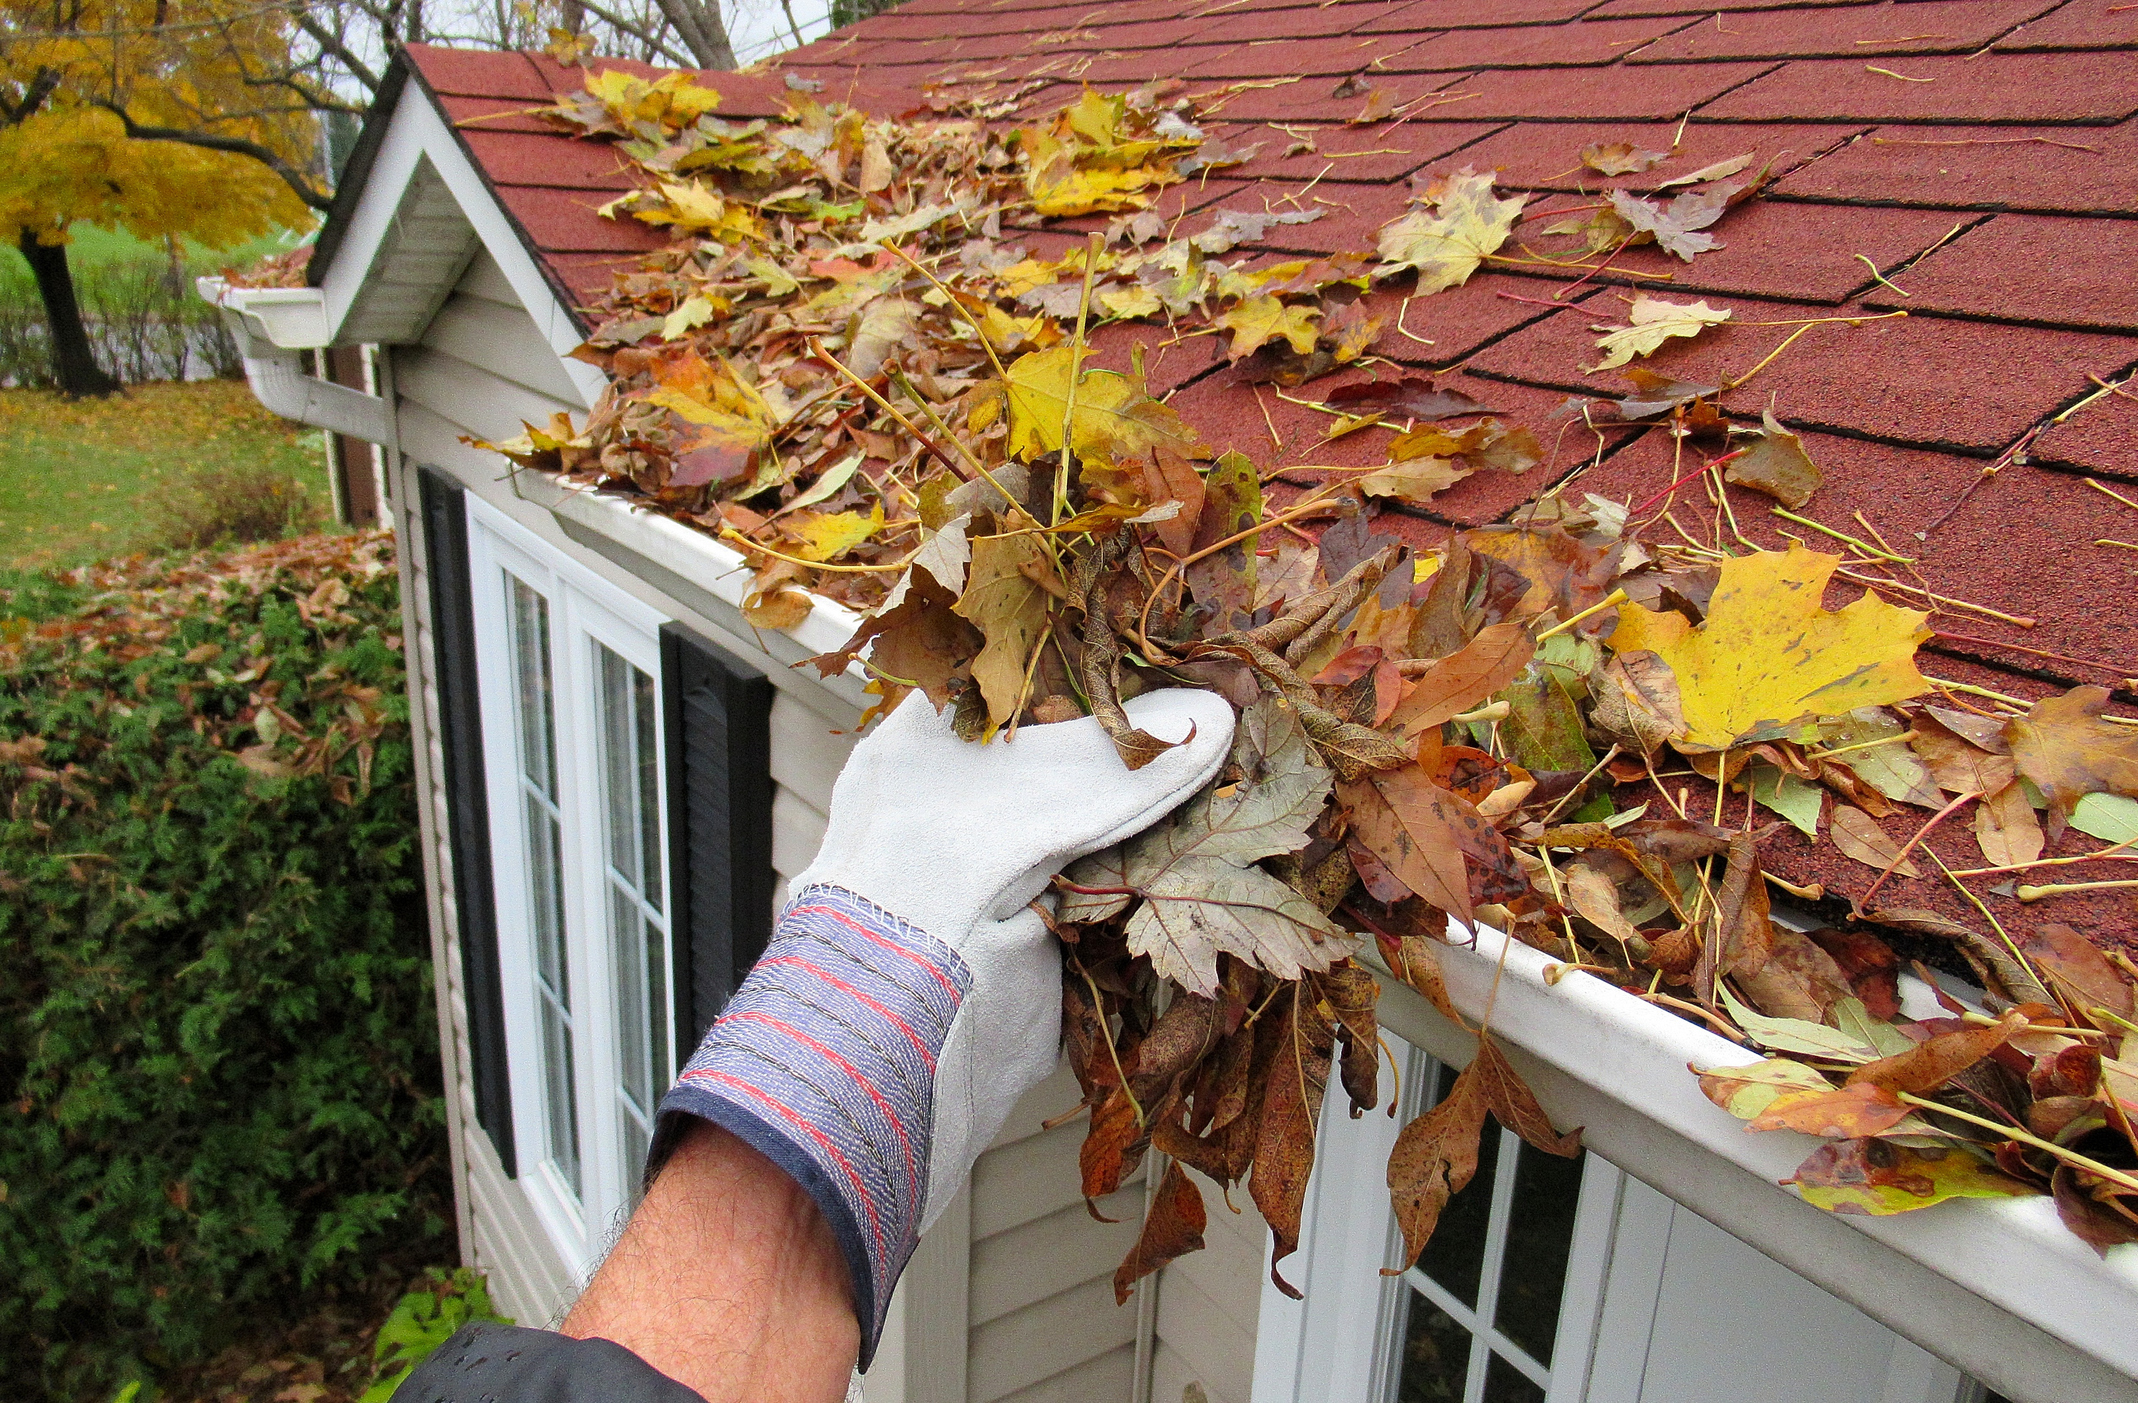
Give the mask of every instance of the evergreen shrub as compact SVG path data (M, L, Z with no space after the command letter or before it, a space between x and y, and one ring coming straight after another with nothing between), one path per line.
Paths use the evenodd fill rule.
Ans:
M445 1152L391 536L311 536L207 556L119 562L37 579L0 580L0 1264L0 1373L13 1397L108 1398L115 1386L202 1358L322 1283L360 1280L370 1257L442 1237Z

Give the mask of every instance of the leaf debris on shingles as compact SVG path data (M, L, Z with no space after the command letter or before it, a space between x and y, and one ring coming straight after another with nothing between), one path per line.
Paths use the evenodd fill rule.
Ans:
M548 113L566 131L615 140L644 180L608 212L670 229L676 241L616 276L583 357L611 382L584 426L563 416L497 448L522 465L626 496L737 546L756 569L743 613L757 627L793 627L821 594L873 612L821 671L864 665L880 712L918 688L977 744L1031 725L1095 716L1132 767L1164 749L1129 723L1121 699L1161 685L1214 687L1242 713L1224 772L1168 819L1058 877L1066 1042L1091 1116L1080 1163L1087 1198L1111 1195L1150 1146L1172 1158L1116 1292L1201 1244L1204 1201L1189 1172L1250 1189L1274 1234L1273 1275L1298 1242L1323 1093L1334 1074L1354 1115L1377 1103L1376 977L1358 958L1368 940L1388 971L1461 1023L1437 967L1440 944L1484 923L1630 992L1734 1030L1772 1056L1701 1079L1718 1104L1752 1123L1827 1137L1790 1182L1833 1212L1892 1213L1952 1198L2047 1193L2073 1232L2096 1247L2137 1236L2131 1135L2138 1067L2119 1055L2135 1009L2127 970L2055 926L2019 945L1893 902L1870 916L1953 942L2004 1017L1906 1019L1893 948L1866 930L1797 932L1772 921L1753 810L1762 806L1891 882L1924 872L1882 820L1975 804L1975 834L1992 866L2032 861L2049 832L2121 833L2138 786L2138 731L2106 721L2099 687L1991 713L1955 709L1914 666L1926 617L1875 593L1827 610L1834 573L1893 557L1752 549L1739 535L1665 539L1648 509L1555 489L1513 517L1420 552L1372 532L1380 502L1416 509L1478 470L1528 471L1548 458L1535 433L1461 391L1398 372L1311 399L1348 433L1388 431L1386 462L1320 483L1286 515L1339 518L1316 545L1283 540L1257 464L1207 447L1196 425L1149 393L1139 350L1128 372L1095 368L1071 328L1127 319L1222 335L1242 378L1297 384L1364 357L1383 321L1361 295L1394 279L1429 297L1501 258L1526 203L1471 169L1431 178L1367 251L1267 263L1219 257L1319 214L1223 210L1198 234L1176 239L1152 200L1187 175L1254 155L1204 140L1194 109L1157 86L1077 101L1011 134L938 94L935 119L888 122L796 92L782 120L727 121L709 88L600 72ZM1685 440L1742 439L1725 479L1805 510L1823 474L1774 412L1748 430L1715 409L1717 390L1629 363L1730 314L1639 294L1601 348L1632 384L1618 421ZM1387 1168L1410 1259L1471 1176L1488 1117L1552 1153L1573 1153L1485 1032L1450 1094L1402 1132ZM1614 189L1571 231L1592 254L1651 240L1682 260L1719 246L1708 230L1763 183L1744 156L1663 181L1667 202ZM1047 259L1016 241L1050 217L1116 215L1108 230ZM1992 1065L2034 1139L2017 1140L1963 1117ZM1677 155L1600 142L1579 158L1601 174L1640 174ZM1650 778L1681 766L1717 786L1710 822ZM1718 826L1730 793L1745 799L1743 828Z

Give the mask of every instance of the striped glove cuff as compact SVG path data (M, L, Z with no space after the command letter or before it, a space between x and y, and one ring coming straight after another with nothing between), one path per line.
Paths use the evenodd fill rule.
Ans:
M928 1185L936 1063L972 977L960 955L930 935L843 888L819 884L797 894L782 913L768 947L663 1101L648 1177L680 1138L683 1114L705 1119L736 1135L790 1174L818 1203L848 1261L862 1333L860 1364L866 1369L874 1353L893 1287L915 1247Z

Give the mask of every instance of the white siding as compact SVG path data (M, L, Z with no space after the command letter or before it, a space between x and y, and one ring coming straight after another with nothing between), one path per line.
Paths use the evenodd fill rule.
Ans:
M1199 1383L1210 1403L1249 1403L1261 1289L1268 1239L1268 1228L1243 1184L1231 1192L1232 1210L1213 1181L1194 1175L1205 1201L1208 1219L1204 1250L1179 1259L1160 1274L1151 1396L1152 1403L1178 1403L1188 1382Z

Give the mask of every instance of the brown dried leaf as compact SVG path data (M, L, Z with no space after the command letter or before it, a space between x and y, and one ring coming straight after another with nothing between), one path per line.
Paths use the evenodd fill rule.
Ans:
M1202 1194L1177 1161L1169 1164L1145 1220L1137 1242L1118 1267L1113 1279L1117 1305L1124 1304L1132 1293L1133 1283L1184 1255L1204 1248L1203 1233L1208 1223Z
M1250 1189L1252 1198L1270 1225L1274 1241L1271 1263L1271 1281L1295 1300L1301 1296L1280 1274L1276 1265L1297 1250L1304 1199L1315 1155L1316 1127L1333 1049L1333 1033L1311 1006L1303 1006L1302 986L1294 985L1289 997L1280 994L1275 1020L1277 1051L1269 1071L1261 1107Z
M1907 878L1919 877L1921 873L1912 861L1905 859L1894 862L1901 850L1901 844L1889 836L1870 816L1855 808L1837 804L1832 811L1830 832L1837 849L1849 858L1881 871L1891 866L1896 875Z
M1489 1036L1480 1035L1477 1056L1464 1075L1478 1074L1480 1093L1497 1120L1531 1146L1546 1153L1570 1158L1580 1154L1580 1128L1560 1136L1530 1089Z
M1606 176L1642 173L1671 158L1675 151L1643 150L1630 141L1591 144L1580 152L1581 163Z
M1993 1025L1937 1034L1907 1051L1862 1065L1850 1072L1847 1085L1872 1084L1894 1091L1920 1094L1933 1090L1989 1055L2028 1025L2026 1015L2015 1010Z
M1937 787L1954 794L1969 792L1996 793L2011 783L2017 772L2011 757L1992 753L1936 718L1926 714L1915 718L1916 736L1909 744L1924 763Z
M1762 492L1795 510L1805 505L1822 482L1821 472L1805 450L1800 437L1783 427L1770 411L1763 411L1764 430L1758 439L1726 468L1727 480Z
M2099 719L2110 695L2106 687L2089 684L2033 704L2026 716L2006 722L2003 732L2019 772L2035 783L2048 800L2049 836L2061 838L2072 807L2086 794L2100 792L2138 797L2138 728L2114 726Z
M2010 866L2031 863L2041 856L2045 843L2044 834L2021 784L2014 782L1980 802L1975 809L1974 824L1977 841L1989 865Z
M1461 650L1436 662L1418 681L1390 718L1408 735L1416 735L1482 703L1513 680L1528 663L1535 650L1527 628L1513 621L1487 625Z
M1457 799L1412 766L1338 784L1338 796L1349 810L1353 834L1413 893L1469 926L1475 918L1458 833Z
M1467 1186L1475 1174L1488 1107L1480 1062L1475 1061L1459 1075L1445 1099L1405 1127L1389 1157L1387 1172L1393 1210L1404 1237L1403 1269L1415 1265L1450 1198Z
M2134 1010L2134 989L2131 977L2110 961L2089 939L2066 924L2044 923L2020 941L2022 952L2050 989L2081 1015L2092 1007L2103 1007L2120 1016L2130 1017Z

